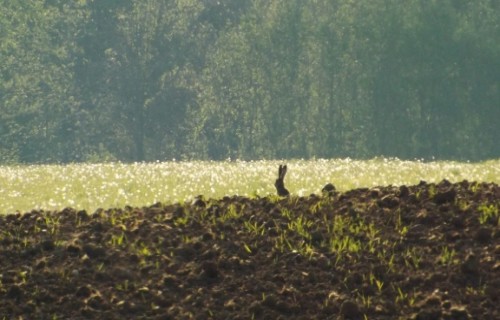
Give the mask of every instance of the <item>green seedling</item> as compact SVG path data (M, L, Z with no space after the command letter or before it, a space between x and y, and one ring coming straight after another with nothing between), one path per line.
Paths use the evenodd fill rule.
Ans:
M187 235L182 235L181 238L182 238L182 242L186 244L192 243L194 242L194 238L191 237Z
M260 224L260 226L258 222L254 222L246 221L244 222L244 226L249 232L250 233L254 235L264 235L265 231L264 223Z
M486 294L486 287L485 285L481 285L477 287L467 286L465 290L466 294L472 295L476 295L483 296Z
M401 241L404 238L408 232L408 227L404 225L403 224L402 220L401 213L400 209L398 208L396 213L397 215L395 230L399 233Z
M350 253L356 253L360 251L362 247L361 242L347 235L339 237L333 237L330 241L330 252L338 254L342 254L347 252Z
M408 294L403 292L400 287L397 287L397 295L395 300L396 304L404 302L408 298Z
M441 264L449 266L449 265L457 263L458 262L454 259L456 254L456 251L453 249L450 250L447 246L444 246L441 251L441 256L440 254L439 260Z
M247 253L251 254L252 252L251 248L245 243L243 243L244 248Z
M370 273L369 277L369 281L370 285L375 285L377 288L379 294L380 294L384 285L383 281L377 279L373 273Z
M363 305L366 309L370 308L370 307L372 303L372 297L370 296L365 295L358 292L357 294L359 298L360 298Z
M418 190L415 194L416 199L421 200L422 194L421 190Z
M309 259L314 255L315 251L313 247L308 243L304 241L302 241L297 244L298 245L293 246L293 248L291 251L299 254Z
M433 184L431 184L428 189L429 194L429 198L433 198L436 194L437 193L437 189L435 185Z
M45 227L46 227L48 232L52 235L55 235L59 228L59 216L56 217L54 216L45 215L44 218Z
M474 183L471 183L470 187L469 187L472 192L475 193L478 191L479 187L477 182L472 182Z
M406 266L410 266L416 269L419 269L420 263L422 259L422 257L417 251L415 248L410 248L412 249L407 249L406 253L404 257L405 262Z
M480 204L482 205L478 206L478 211L480 212L479 219L480 224L484 224L490 221L492 221L499 220L496 222L500 222L500 220L499 209L497 205L491 204Z
M144 244L141 244L139 249L138 252L141 255L147 257L152 255L152 253L150 249Z
M394 272L394 262L395 256L396 255L392 254L389 259L389 260L387 264L390 271Z
M20 271L19 274L20 280L21 278L21 283L25 284L27 282L28 272L29 271Z
M312 205L311 206L309 210L312 212L310 213L316 214L317 212L321 212L323 207L331 200L328 199L320 199L319 201Z
M290 243L289 238L286 234L286 231L280 234L276 241L275 246L279 252L292 251L294 250L294 246Z
M398 304L406 304L411 307L414 306L416 300L415 297L415 291L411 297L407 292L403 292L403 290L398 286L399 287L395 287L393 284L393 289L395 290L397 294L395 299L395 303Z
M240 216L240 212L244 212L245 205L242 205L239 213L237 210L235 205L234 204L230 204L227 211L224 214L223 213L219 219L222 222L224 222L230 219L234 219L239 217Z
M465 211L469 209L470 208L470 204L465 200L459 199L455 201L458 208L462 211Z
M311 237L308 231L306 230L309 228L313 225L313 221L307 221L303 216L299 216L299 217L292 221L288 223L288 229L296 232L304 238L309 240Z
M380 280L377 279L376 281L375 279L375 283L377 287L377 291L378 289L379 295L382 291L382 290L384 283Z
M174 221L174 225L177 227L181 227L186 226L189 220L190 219L186 216L182 216L184 217L179 217Z
M281 210L281 214L284 218L285 217L290 220L293 218L291 218L292 216L291 211L285 208L282 208Z
M116 285L116 289L120 291L126 291L124 292L128 291L129 287L129 280L127 279L123 281L123 282Z
M122 232L118 235L112 235L110 242L111 245L114 246L120 246L124 245L125 240L126 242L126 237L124 232Z

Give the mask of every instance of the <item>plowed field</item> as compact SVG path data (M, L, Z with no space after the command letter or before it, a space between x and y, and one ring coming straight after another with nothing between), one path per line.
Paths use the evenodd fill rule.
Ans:
M228 197L217 199L198 198L191 204L158 204L140 208L100 209L92 213L69 208L56 212L38 211L0 216L0 318L11 319L318 319L500 319L500 232L499 228L500 188L497 184L443 181L437 184L422 183L412 186L391 186L286 198L268 197L262 198Z

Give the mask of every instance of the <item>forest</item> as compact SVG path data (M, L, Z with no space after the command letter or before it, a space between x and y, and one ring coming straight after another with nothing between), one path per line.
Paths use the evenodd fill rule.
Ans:
M32 0L0 0L0 164L135 161L252 159L371 158L380 156L407 159L448 159L464 161L478 161L500 157L500 2L492 0L272 0Z

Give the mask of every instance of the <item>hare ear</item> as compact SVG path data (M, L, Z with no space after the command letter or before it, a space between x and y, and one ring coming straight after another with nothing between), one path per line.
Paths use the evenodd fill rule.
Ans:
M286 174L287 170L287 165L284 165L282 168L280 176L282 178L284 178Z

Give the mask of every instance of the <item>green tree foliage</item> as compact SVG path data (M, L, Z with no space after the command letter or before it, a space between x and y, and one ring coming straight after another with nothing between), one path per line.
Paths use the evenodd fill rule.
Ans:
M476 160L499 157L500 115L500 6L493 1L345 0L243 0L156 0L64 1L60 0L0 1L0 162L147 161L177 158L217 159L234 158L371 157L380 155L407 158L436 158Z
M74 38L78 36L78 27L84 16L77 4L55 6L39 1L1 1L0 24L0 75L0 133L1 137L0 150L3 161L25 161L29 162L67 160L66 153L72 150L75 126L70 117L78 103L72 81L75 56L80 54Z
M91 8L93 18L90 23L91 30L103 30L106 35L103 39L99 36L86 39L85 47L89 54L90 60L84 62L87 71L80 80L85 83L93 94L88 96L87 105L91 114L101 119L101 130L92 139L111 153L114 158L129 161L137 161L176 157L184 147L186 112L189 107L196 104L196 73L203 67L204 49L208 44L212 29L197 22L203 8L198 1L171 1L149 0L130 3L117 1L114 8Z

